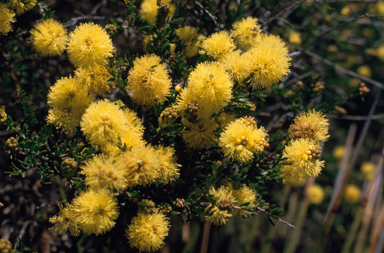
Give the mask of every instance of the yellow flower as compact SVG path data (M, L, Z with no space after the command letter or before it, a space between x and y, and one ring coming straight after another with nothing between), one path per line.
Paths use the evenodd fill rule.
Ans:
M83 233L92 234L96 235L103 234L113 228L116 220L119 214L118 205L117 199L113 195L113 193L103 189L96 190L88 189L87 192L81 192L73 201L73 209L75 221L79 226Z
M197 54L198 50L199 50L199 46L201 39L202 38L197 35L197 30L194 28L190 26L186 26L176 30L176 34L182 42L182 45L186 46L185 47L185 56L188 58L192 57Z
M364 180L371 180L373 178L376 167L376 165L370 162L363 162L360 169Z
M294 119L294 123L290 125L289 131L289 135L291 139L306 138L313 139L317 143L323 142L327 140L329 136L328 132L328 128L329 124L327 120L322 112L316 111L314 109L307 112L302 112Z
M94 93L98 95L102 95L105 93L110 93L115 87L115 82L107 80L113 77L112 76L109 71L104 65L97 64L89 69L80 67L75 70L75 74L78 79L87 87L90 93Z
M201 42L201 48L203 49L198 52L201 54L206 54L215 58L215 59L219 59L221 58L226 54L231 52L235 49L235 45L232 39L226 31L221 31L213 34L209 37Z
M194 148L201 149L208 148L210 144L216 142L217 137L214 132L218 127L218 126L213 119L208 119L192 123L187 120L188 119L183 119L182 122L187 129L182 131L184 143L185 142L189 148Z
M93 189L102 188L112 190L116 189L117 191L126 189L128 186L127 173L128 173L118 160L117 158L101 154L93 157L92 159L85 161L85 165L81 167L82 171L79 173L85 175L85 184Z
M36 5L37 1L38 0L8 0L7 4L8 8L13 9L16 11L18 15L22 14L25 12L30 10Z
M344 194L344 198L347 202L351 204L355 204L359 202L361 194L361 191L359 187L353 184L349 184L348 186L347 184Z
M381 44L377 49L377 54L378 58L382 61L384 61L384 44Z
M235 199L231 192L229 188L222 186L220 188L216 190L212 187L209 191L209 194L216 198L220 198L214 203L209 203L209 204L205 209L206 214L205 219L215 225L219 225L226 224L227 218L233 216L231 212L234 205Z
M247 70L249 74L252 78L254 83L253 84L253 89L269 87L283 79L283 77L289 73L290 62L291 58L288 57L288 51L286 47L284 42L277 36L271 35L261 35L261 39L259 43L243 54L249 63Z
M205 109L200 111L204 113L203 118L208 118L213 114L218 112L229 102L232 97L232 89L233 83L230 76L220 64L215 62L205 62L197 65L197 66L190 74L188 81L188 91L192 97L196 97L196 102Z
M231 184L227 185L232 193L232 194L235 199L235 205L238 206L245 203L249 203L250 204L246 206L252 205L252 204L256 199L256 192L249 188L244 184L243 184L239 187L238 188ZM233 211L233 215L237 217L239 213L242 217L247 218L245 217L250 217L250 214L244 210L240 210L234 209Z
M131 247L136 248L141 252L153 252L159 250L164 244L164 240L168 235L170 225L168 220L164 214L158 213L150 214L142 213L138 213L138 216L134 217L131 221L131 223L126 230L126 236L128 240Z
M343 146L336 146L333 151L333 153L332 153L334 157L336 160L340 160L343 156L345 151L345 147Z
M133 68L129 71L128 76L128 87L133 93L132 97L134 101L140 104L144 105L153 106L157 103L163 104L166 100L169 95L170 95L171 81L165 64L161 63L161 58L153 54L151 55L144 56L135 60Z
M47 119L48 123L55 125L57 128L61 128L63 132L64 132L70 135L74 133L76 127L80 125L81 118L86 109L89 105L93 99L93 98L88 92L86 88L82 86L78 79L74 78L70 76L71 77L64 77L57 81L56 81L55 85L51 87L48 96L48 103L51 107L48 113L48 117Z
M248 74L246 70L248 67L247 65L249 64L248 60L244 55L240 55L241 51L237 50L227 54L222 58L218 62L223 65L226 70L230 73L234 80L235 80L240 84L242 84L243 80L246 78Z
M0 123L2 123L7 119L7 115L5 111L5 106L1 106L0 109Z
M244 117L236 120L230 123L224 130L219 140L219 145L222 149L225 156L231 156L233 160L243 163L251 161L254 157L254 153L259 153L263 151L265 147L269 146L267 140L268 138L266 130L263 127L257 128L256 123L251 117Z
M140 7L139 14L142 18L147 20L151 22L152 23L156 21L157 11L159 7L157 4L157 0L145 0L141 3ZM176 6L170 2L172 1L170 0L161 0L161 3L166 4L168 5L170 9L170 14L169 12L168 16L172 16L174 13L176 9Z
M231 30L231 35L234 39L240 49L242 49L246 51L257 43L257 37L260 35L261 31L260 27L257 23L257 18L249 17L245 18L241 19L243 20L238 21L233 24L233 30Z
M365 65L362 66L361 66L357 69L357 73L359 73L359 74L367 77L371 77L372 76L372 72L369 66Z
M121 137L127 128L127 126L129 123L123 111L115 104L106 100L101 100L93 103L87 108L82 118L80 125L81 125L81 129L90 143L102 146L102 148L109 143L117 144L119 136Z
M175 155L175 151L174 149L170 147L156 146L155 148L157 153L160 166L159 170L159 174L157 178L157 182L162 184L166 184L175 180L180 177L179 168L182 165L177 164L176 160L177 158Z
M231 122L236 120L236 115L224 112L222 112L216 117L216 121L220 128L224 128Z
M305 183L307 178L302 177L298 177L296 172L293 166L291 165L285 165L281 168L282 174L283 178L284 176L283 183L291 186L296 188L299 187L303 186Z
M122 162L123 166L128 173L127 178L129 187L133 187L139 184L146 186L147 185L154 182L160 176L159 171L160 173L161 166L158 155L153 147L149 146L137 146L123 153L120 157L120 162Z
M291 180L295 180L302 181L306 179L311 176L317 176L320 174L321 170L324 165L324 161L319 161L320 153L320 148L317 146L315 141L310 139L297 139L291 141L285 148L283 152L283 158L285 158L289 166L284 166L285 173L288 174Z
M31 30L32 40L32 44L36 50L38 52L45 56L54 56L62 54L66 48L68 39L67 31L61 23L55 20L51 19L47 19L42 21L37 24L35 28Z
M12 31L11 23L13 23L16 21L14 17L15 17L16 14L11 10L7 8L7 7L4 3L0 3L0 35L5 35L9 32Z
M77 236L80 234L80 230L78 225L75 220L74 216L73 207L72 205L67 205L64 209L63 205L59 204L59 206L60 210L58 215L51 218L49 220L50 223L59 223L58 226L52 227L51 229L58 232L60 234L67 233L68 230L72 235Z
M302 43L301 34L299 32L295 31L291 31L289 34L289 39L288 37L289 42L295 45L300 46Z
M112 56L113 47L112 42L107 32L98 25L91 23L86 23L76 27L76 28L72 33L71 31L67 49L68 55L71 62L77 67L90 68L97 64L103 64L107 62L107 58Z
M309 203L316 205L320 204L323 200L325 196L325 194L323 188L319 185L315 184L310 187L309 186L308 193L308 199Z

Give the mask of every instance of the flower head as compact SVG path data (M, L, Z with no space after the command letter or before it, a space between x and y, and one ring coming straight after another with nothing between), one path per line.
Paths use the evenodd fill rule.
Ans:
M333 151L332 153L333 157L337 160L340 160L343 156L345 152L345 147L343 146L336 146Z
M329 136L328 132L328 128L329 124L323 113L316 111L314 109L307 112L300 113L294 120L294 123L290 126L289 130L289 134L290 138L294 139L301 138L306 138L313 139L317 143L326 141Z
M321 203L323 201L324 197L325 194L323 188L319 185L315 184L310 187L309 186L308 193L308 197L309 203L317 205Z
M289 39L288 37L289 42L295 45L300 46L302 43L301 34L299 32L295 31L291 31L289 34Z
M179 168L182 165L177 164L175 154L175 150L170 147L159 146L155 147L160 165L158 178L157 180L159 183L166 184L175 180L180 177Z
M256 199L256 192L248 187L244 184L243 184L238 187L236 187L232 184L227 185L232 193L232 194L235 199L235 203L237 207L245 203L247 203L252 204ZM242 217L247 218L245 217L250 217L250 214L244 210L240 210L234 209L233 211L233 215L237 217L239 213Z
M68 230L72 235L77 236L80 234L80 230L78 225L75 221L73 209L73 205L67 205L66 207L62 207L64 206L60 204L59 205L60 210L58 215L51 218L49 220L50 223L59 223L58 226L52 227L51 229L58 232L60 234L67 233Z
M291 60L288 55L288 51L285 45L279 37L272 35L262 35L261 39L259 43L246 52L245 51L244 55L249 63L247 71L252 78L254 82L253 87L254 89L268 87L272 86L275 83L282 80L283 77L289 73L290 61Z
M4 3L0 3L0 35L5 35L9 32L12 31L11 23L13 23L16 21L14 17L15 17L16 14L11 10L7 8L7 7Z
M209 191L209 194L214 195L212 196L219 199L213 203L209 203L209 204L205 209L206 214L205 219L210 222L216 225L219 225L226 224L227 218L233 216L231 211L234 205L235 199L232 193L229 188L222 186L217 190L212 187Z
M257 43L257 38L260 34L261 30L259 25L257 23L257 18L249 17L245 18L241 19L243 20L238 21L233 24L233 30L231 30L231 36L233 37L239 48L243 49L246 51Z
M81 118L86 109L94 98L90 95L85 87L83 87L79 80L70 76L71 77L64 77L57 81L56 81L55 85L51 87L48 96L48 103L50 106L47 121L57 127L62 129L62 131L70 135L74 133L76 127L80 125Z
M235 45L232 39L226 31L221 31L213 34L209 37L201 42L201 47L202 49L198 52L201 54L206 54L215 58L215 59L219 59L221 58L226 54L231 52L235 49Z
M150 55L144 56L135 60L133 68L129 71L128 78L128 88L132 91L133 95L132 96L133 100L140 104L145 105L152 106L156 103L163 104L169 95L170 95L171 81L165 64L161 63L161 58L153 54L154 55Z
M90 68L97 64L102 64L106 63L108 57L112 56L113 47L112 42L109 36L106 31L96 24L90 23L86 23L76 27L76 28L72 33L71 31L67 50L70 61L77 67Z
M311 176L318 176L320 173L324 165L324 161L319 161L320 153L320 147L317 146L315 141L308 139L298 139L296 140L292 140L285 148L283 152L283 158L287 158L286 160L288 165L283 167L285 171L284 173L288 175L290 181L302 181L306 179Z
M139 14L142 18L147 20L153 23L156 21L157 12L159 7L157 4L157 0L145 0L141 3L140 7ZM161 3L166 4L168 5L170 9L170 14L169 12L168 16L172 16L174 14L176 7L175 5L171 3L171 0L161 0Z
M7 118L7 113L5 111L5 106L1 106L0 109L0 123L3 123Z
M126 130L129 123L124 113L124 111L119 108L119 106L107 100L101 100L93 103L88 107L83 116L80 125L81 125L81 129L90 143L93 144L99 145L103 147L109 143L118 144L118 138L121 137L125 130Z
M99 190L88 189L88 191L79 193L81 194L73 200L73 210L75 222L79 225L80 229L85 233L98 235L103 234L113 228L115 224L115 221L119 215L117 199L114 197L112 193L106 190L99 189Z
M231 156L233 160L244 163L244 162L248 162L253 159L255 153L259 153L263 151L265 147L268 147L269 145L267 141L268 137L267 133L263 127L257 128L256 123L253 118L249 117L244 117L236 120L228 125L224 130L219 140L219 144L222 148L225 156Z
M176 30L176 34L182 42L182 43L185 47L185 56L189 58L190 57L192 57L197 54L199 47L200 40L197 34L197 30L194 28L190 26L186 26L180 28Z
M128 185L127 175L127 171L119 162L117 158L110 156L102 155L95 156L91 159L87 160L82 168L81 174L85 175L85 184L90 187L94 189L101 188L112 190L124 190Z
M13 9L16 11L18 15L25 13L25 12L30 10L36 5L37 1L38 0L22 0L24 1L18 0L8 0L7 4L8 8Z
M361 194L361 191L359 187L354 184L349 184L348 186L347 184L344 194L344 198L347 202L351 204L355 204L359 202Z
M153 252L159 250L164 244L164 240L168 233L170 225L165 215L161 213L148 214L140 212L138 215L131 220L131 223L126 230L126 236L128 240L131 247L139 249L140 252Z
M110 93L115 87L115 83L113 82L108 82L108 79L112 78L112 76L108 70L104 65L97 64L90 68L83 68L79 67L79 68L75 70L75 74L78 79L87 87L90 93L94 93L98 95L102 95L105 93Z
M209 119L202 121L192 123L185 119L181 121L186 128L182 133L183 135L183 139L186 143L189 148L194 148L201 149L208 148L210 144L216 142L217 138L214 131L219 127L213 119Z
M47 19L42 21L37 24L35 28L31 30L32 38L32 44L36 50L38 52L45 56L54 56L62 54L66 48L68 39L67 31L61 23L55 20L51 19Z
M248 68L247 64L249 64L248 59L242 55L241 55L239 50L237 50L227 54L220 59L219 62L230 74L233 78L235 80L239 83L242 84L244 79L246 78L248 74L246 70Z
M366 180L371 180L373 178L376 167L376 165L370 162L363 162L360 169L363 177Z

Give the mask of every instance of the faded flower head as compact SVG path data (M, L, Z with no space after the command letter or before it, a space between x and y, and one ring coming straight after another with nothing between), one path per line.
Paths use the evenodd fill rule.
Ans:
M0 35L5 35L9 32L12 31L11 23L13 23L16 21L14 17L15 17L16 14L11 10L7 8L7 7L4 3L0 3Z
M265 147L269 147L268 140L268 136L266 131L263 127L257 128L256 123L253 118L249 117L245 117L236 120L228 124L221 136L219 140L219 144L225 156L231 156L233 160L243 163L248 162L253 159L255 153L259 153L263 151Z
M72 33L71 31L67 50L70 61L77 67L90 68L97 64L103 64L107 62L107 58L112 56L113 47L112 42L109 36L106 31L97 24L89 23L78 25Z
M66 48L68 39L67 31L61 23L55 20L51 19L47 19L37 23L34 29L31 30L32 40L32 44L36 50L38 52L45 56L54 56L62 54Z
M131 247L139 249L140 252L153 252L159 250L164 244L164 240L168 235L170 225L168 220L164 214L160 213L147 214L139 211L138 215L131 220L131 223L126 230L126 236L128 240Z
M307 112L302 112L294 119L294 123L290 125L289 131L289 135L291 139L306 138L313 139L317 143L323 142L327 140L329 136L328 132L328 128L329 124L327 120L322 112L316 111L314 109Z
M159 174L157 180L158 183L165 184L169 183L176 180L180 175L179 171L179 167L181 167L181 165L177 164L175 153L175 149L168 147L160 146L155 147L159 162L160 163Z
M70 76L71 77L63 77L59 80L56 81L55 85L51 87L48 96L48 103L50 106L47 119L48 123L55 125L57 128L61 128L62 131L70 135L74 133L76 127L78 127L80 123L83 114L93 99L93 97L89 94L87 89L83 87L79 80Z
M207 54L208 56L212 56L213 58L218 59L222 58L226 54L231 52L235 49L235 45L232 39L226 31L221 31L213 34L209 37L201 42L201 47L202 49L198 52L201 54Z
M5 106L1 106L0 109L0 123L2 123L6 120L7 116L6 112L5 111Z
M78 225L75 220L73 208L73 206L69 204L65 207L62 206L64 205L59 204L59 210L60 208L59 214L49 219L50 224L51 223L59 223L58 225L51 228L50 227L51 230L56 231L60 234L64 234L68 232L68 231L74 236L78 236L80 233L80 229Z
M30 10L36 5L37 1L38 0L8 0L7 4L8 8L13 9L15 10L18 15L25 13L25 12Z
M289 73L290 61L291 59L288 55L288 51L286 47L284 42L278 37L273 35L262 35L261 39L259 43L244 53L244 55L249 63L247 71L253 80L253 89L269 87L276 83L280 81Z
M144 105L153 106L157 103L163 104L166 100L170 93L171 84L171 80L169 75L165 64L161 62L160 57L153 54L144 56L135 60L133 68L129 71L128 76L128 88L132 91L133 95L132 96L133 100L140 104Z
M244 49L246 51L257 43L257 37L260 35L261 31L260 27L257 23L257 18L249 17L245 18L241 19L243 20L238 21L233 24L233 30L231 30L231 35L234 39L240 49Z
M75 74L78 79L87 87L90 93L94 93L98 95L102 95L105 93L109 93L115 88L115 84L113 81L107 82L112 76L109 71L104 65L97 64L90 68L82 68L80 67L75 70Z
M228 187L222 186L217 190L212 187L209 191L209 194L216 198L220 198L213 203L209 203L209 204L205 209L206 214L205 219L215 225L219 225L226 224L227 218L232 216L232 210L234 205L235 199L231 191Z

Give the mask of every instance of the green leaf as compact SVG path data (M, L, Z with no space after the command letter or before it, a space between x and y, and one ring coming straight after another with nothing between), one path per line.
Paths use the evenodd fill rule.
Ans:
M171 211L170 214L173 215L180 215L180 212L175 211Z

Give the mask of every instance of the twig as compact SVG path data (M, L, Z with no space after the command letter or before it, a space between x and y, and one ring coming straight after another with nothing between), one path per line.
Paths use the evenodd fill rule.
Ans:
M286 12L292 9L306 1L307 0L300 0L300 1L295 3L287 8L285 8L285 9L274 16L272 17L263 24L263 26L265 26L269 23L276 19L277 18L281 16Z
M209 17L210 15L210 17L214 22L216 26L217 24L217 20L218 18L213 15L207 10L197 1L195 1L195 4L201 8Z
M89 19L96 20L105 20L105 17L103 16L99 16L85 15L87 16L83 16L70 19L70 20L62 25L65 27L74 26L78 21L83 20Z
M340 117L336 115L330 114L326 114L326 117L329 118L340 119L347 120L362 121L367 119L369 117L367 116L361 116L345 115ZM372 115L371 119L374 120L378 120L384 118L384 114L375 114L377 115Z
M295 229L298 229L295 226L283 220L268 212L264 209L260 207L256 207L257 210L267 215L268 216L277 220L280 222L281 222Z

